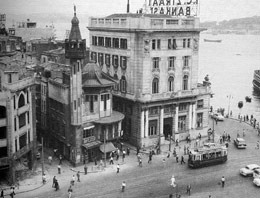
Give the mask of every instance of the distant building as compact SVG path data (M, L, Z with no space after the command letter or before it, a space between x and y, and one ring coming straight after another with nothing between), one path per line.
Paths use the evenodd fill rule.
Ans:
M35 90L33 73L27 71L26 66L23 61L12 59L14 58L5 58L0 60L0 132L0 171L1 179L5 179L12 183L16 181L15 178L17 167L22 164L26 164L31 169L32 169L37 150L36 149L35 103Z
M159 145L171 136L175 140L183 140L189 136L193 138L197 137L200 132L202 136L207 134L209 105L211 92L210 87L198 84L198 63L199 37L200 33L203 29L199 27L199 19L195 17L172 17L167 15L139 14L129 14L115 14L102 18L91 18L88 27L90 34L90 58L98 64L103 71L112 77L119 80L119 85L114 87L113 94L113 109L119 111L125 115L122 125L124 137L137 146Z
M121 134L121 121L125 118L123 114L112 110L112 95L111 91L117 82L114 79L102 72L100 68L94 62L85 64L87 53L85 39L82 39L79 28L79 21L75 12L72 21L72 25L69 38L65 40L65 52L66 64L62 64L53 62L46 62L40 65L43 69L39 78L41 86L41 99L40 103L41 111L41 118L39 118L41 130L41 134L49 146L57 150L58 155L62 155L74 165L86 163L95 159L101 159L104 153L110 152L116 148L112 142L117 141Z

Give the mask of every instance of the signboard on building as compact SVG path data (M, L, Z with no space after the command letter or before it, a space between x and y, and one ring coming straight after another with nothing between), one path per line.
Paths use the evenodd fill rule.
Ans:
M165 14L173 16L198 16L199 12L198 7L199 9L199 0L148 0L148 6L151 14Z

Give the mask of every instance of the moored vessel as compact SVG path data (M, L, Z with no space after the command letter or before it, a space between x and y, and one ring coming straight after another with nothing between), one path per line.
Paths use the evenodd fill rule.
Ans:
M260 93L260 70L255 70L254 73L253 80L252 84L253 82L253 87L256 93Z

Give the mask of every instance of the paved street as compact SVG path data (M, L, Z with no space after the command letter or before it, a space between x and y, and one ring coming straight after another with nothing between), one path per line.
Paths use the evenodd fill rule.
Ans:
M175 194L177 190L183 197L188 197L186 194L186 185L191 184L191 197L208 197L210 193L214 197L258 197L260 189L254 186L252 182L252 178L247 178L240 176L238 172L240 168L248 164L253 163L260 164L260 150L255 149L257 139L260 139L257 135L256 130L246 123L239 123L237 120L227 119L223 122L219 122L215 127L217 134L221 134L225 131L231 135L232 142L229 147L228 161L224 164L198 169L191 169L185 164L176 163L175 158L171 157L167 159L165 153L153 157L152 164L147 164L148 156L143 155L143 167L138 167L137 160L134 151L126 158L125 163L121 165L120 173L116 174L116 165L107 165L106 170L98 173L93 173L86 175L81 174L81 182L77 182L73 188L73 198L95 197L168 197L170 193ZM51 185L52 181L35 191L19 194L15 197L36 197L40 198L47 197L67 197L67 191L69 186L69 182L74 172L68 170L60 176L56 174L60 183L61 190L55 192ZM241 137L243 129L247 130L245 138L249 147L244 150L238 150L233 144L233 139L239 131ZM170 186L170 179L173 173L175 176L178 187L174 189ZM226 180L225 188L222 188L219 184L222 176L225 176ZM126 190L123 194L121 191L121 185L122 181L126 181ZM168 145L164 145L163 150L167 150ZM180 143L183 149L184 142ZM167 160L163 164L163 158ZM51 181L53 176L49 176ZM182 148L180 154L184 151ZM185 159L187 162L187 155Z

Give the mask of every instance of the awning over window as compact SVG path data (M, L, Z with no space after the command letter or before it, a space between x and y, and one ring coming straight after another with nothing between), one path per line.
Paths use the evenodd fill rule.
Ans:
M92 125L91 126L87 126L82 129L87 130L94 128L96 126Z
M102 144L101 142L97 140L97 141L90 142L85 144L83 144L81 145L87 149L90 149L94 147L96 147Z
M107 153L113 151L117 150L116 149L113 144L112 142L109 142L105 144L105 152ZM105 153L104 152L104 144L101 144L103 145L99 145L101 146L99 147L101 152Z

